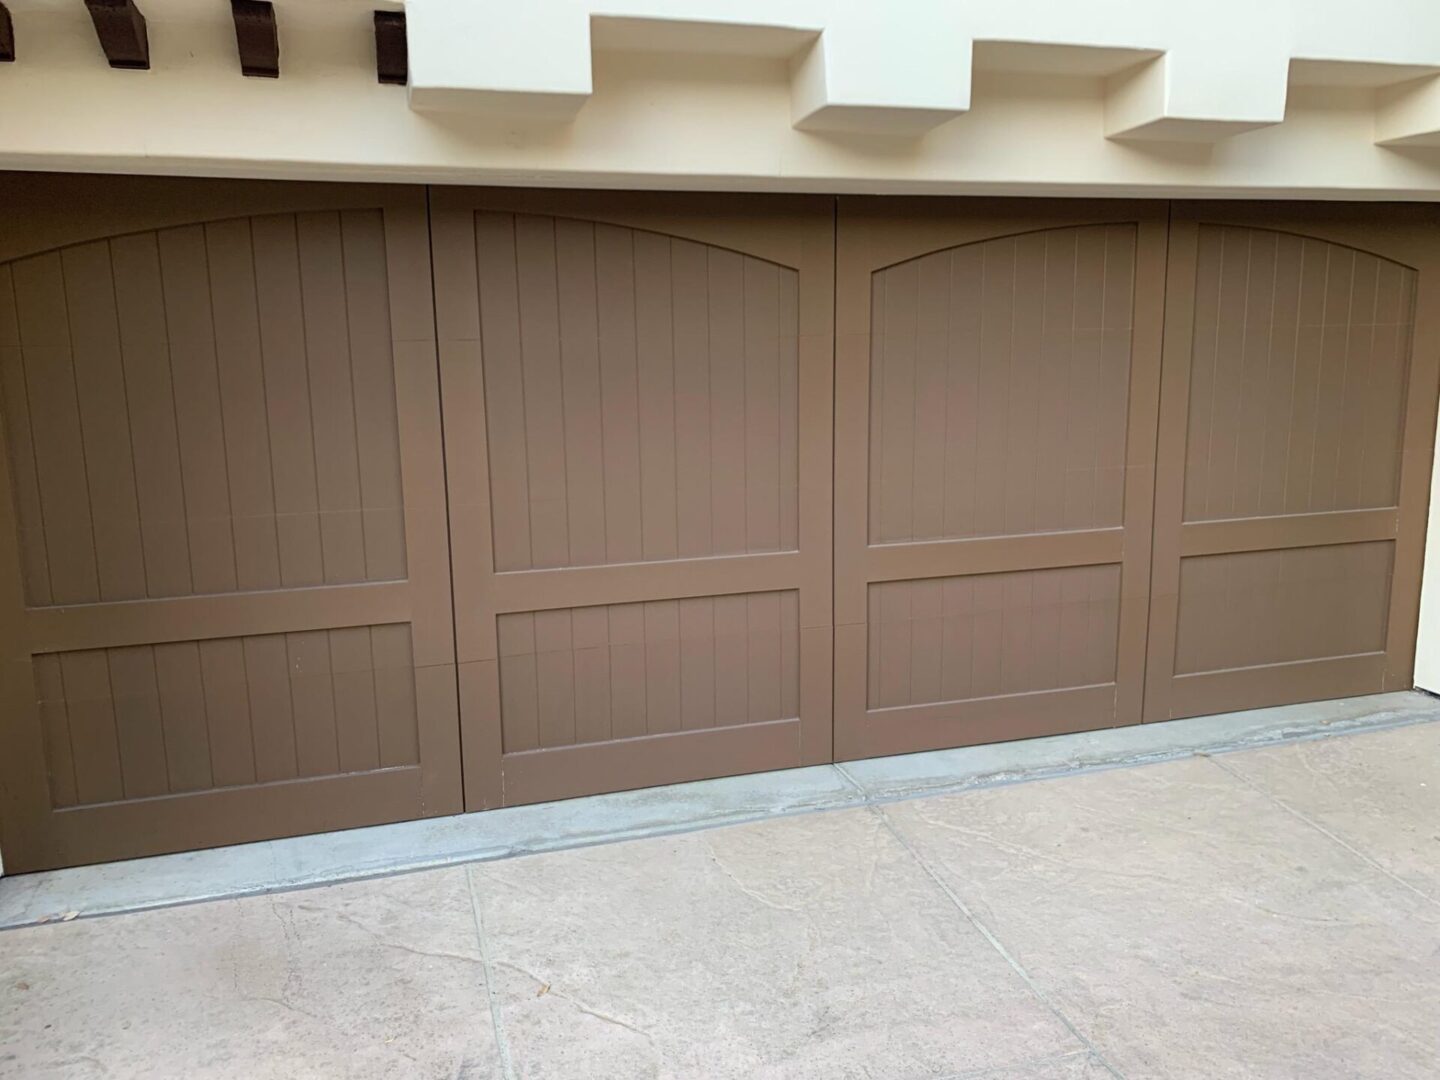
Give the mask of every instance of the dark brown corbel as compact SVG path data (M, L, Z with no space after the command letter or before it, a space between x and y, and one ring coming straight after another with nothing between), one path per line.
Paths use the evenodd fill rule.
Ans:
M404 85L408 82L408 56L406 18L404 12L374 11L374 19L377 71L378 81L383 84Z
M84 0L96 30L98 41L111 67L119 69L146 70L150 68L148 37L145 19L133 0Z
M0 62L13 62L15 58L15 39L12 19L10 13L3 3L0 3Z
M232 14L235 28L237 49L243 75L252 77L279 78L279 39L273 3L268 0L231 0Z

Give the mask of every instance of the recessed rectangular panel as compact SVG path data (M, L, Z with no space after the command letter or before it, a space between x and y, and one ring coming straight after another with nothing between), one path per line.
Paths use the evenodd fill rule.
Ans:
M799 715L799 649L798 594L793 590L505 614L499 617L501 715L504 751L508 753L792 719Z
M881 269L871 276L869 535L871 544L1115 527L1122 524L1137 231L1131 223L1043 230L950 248Z
M868 708L873 710L1104 684L1115 682L1120 602L1120 566L1110 565L876 583L869 586L868 647Z
M36 655L36 687L46 744L53 806L75 806L252 785L306 776L345 775L419 763L414 666L408 625L396 624L277 635L258 635ZM329 762L324 768L311 767L307 758Z
M1255 228L1203 225L1198 229L1183 520L1194 521L1311 513L1395 506L1397 501L1408 365L1414 323L1415 271L1396 262L1324 240Z
M406 564L384 226L380 211L348 210L235 219L121 236L17 260L0 271L5 427L16 475L27 602L33 606L210 594L405 578Z
M1181 560L1175 671L1180 675L1379 652L1384 651L1393 564L1393 542L1373 542L1270 551L1223 554Z
M534 215L479 212L474 221L496 571L509 571L797 550L798 546L798 275L795 270L726 249L621 226Z

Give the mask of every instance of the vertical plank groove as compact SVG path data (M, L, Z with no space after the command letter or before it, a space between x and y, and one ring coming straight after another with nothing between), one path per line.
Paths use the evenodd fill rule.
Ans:
M134 446L135 478L140 509L148 594L152 597L190 595L194 588L191 568L190 535L181 464L159 248L154 234L112 239L110 249L120 324L121 346Z
M345 269L338 212L297 214L296 223L304 333L303 346L308 380L324 580L328 583L366 580L366 563L348 321L346 312Z
M3 396L5 427L8 436L26 601L32 605L50 604L52 595L43 510L41 502L33 432L30 418L16 296L11 265L0 265L0 381Z
M99 599L99 585L84 447L61 259L53 253L19 261L12 266L19 334L41 507L44 519L52 597L56 603L87 603Z
M266 402L251 222L241 218L204 227L222 418L238 589L273 589L281 586L279 546L272 475L271 438Z
M100 600L138 599L147 596L127 399L122 366L117 312L108 241L66 249L61 256L70 337L73 347L80 426L94 536Z
M203 226L189 226L157 234L170 383L177 436L182 491L191 564L192 589L198 593L228 592L236 589L236 571L223 414L221 409L208 269Z

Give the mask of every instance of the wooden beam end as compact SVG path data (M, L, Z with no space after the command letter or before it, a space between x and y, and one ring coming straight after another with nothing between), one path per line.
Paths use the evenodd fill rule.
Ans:
M147 70L151 67L146 20L133 0L84 0L94 24L100 46L112 68L131 70Z
M16 56L13 23L10 13L3 3L0 3L0 62L13 62Z
M374 11L374 18L377 71L378 82L389 85L406 85L408 81L408 51L406 25L406 18L404 12Z
M269 0L231 0L232 13L242 74L249 77L278 78L280 73L278 28L273 3Z

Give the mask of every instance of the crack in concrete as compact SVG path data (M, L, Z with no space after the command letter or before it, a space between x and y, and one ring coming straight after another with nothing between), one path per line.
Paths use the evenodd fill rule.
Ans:
M1105 1070L1118 1080L1124 1080L1123 1076L1099 1051L1040 986L1019 961L975 914L959 895L949 886L925 857L920 854L889 818L884 808L879 806L870 808L881 820L894 838L967 921L971 924L1021 979L1040 1003L1044 1005Z
M363 932L382 947L399 951L421 957L456 960L466 963L477 964L482 962L479 956L468 956L459 953L425 950L401 944L385 937L377 930L346 912L309 905L299 905L302 910L313 911L328 919L334 919L355 927Z
M1281 809L1362 861L1376 871L1432 906L1440 908L1440 900L1394 873L1372 857L1359 850L1332 831L1288 803L1242 773L1211 757L1211 762L1224 773L1244 784Z
M493 962L495 966L506 968L531 980L544 990L545 996L559 999L568 1003L578 1011L607 1023L630 1031L645 1038L658 1050L658 1042L652 1033L626 1020L588 1005L562 990L556 989L554 981L545 979L531 971L511 962L497 959Z
M770 909L792 913L803 914L805 909L799 905L791 905L772 900L743 882L725 864L719 857L708 837L701 837L710 860L719 871L743 894Z

